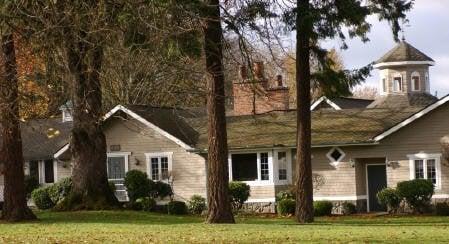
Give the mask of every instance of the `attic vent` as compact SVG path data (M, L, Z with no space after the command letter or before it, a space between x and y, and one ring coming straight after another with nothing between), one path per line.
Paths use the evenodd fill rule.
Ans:
M345 154L340 148L336 147L334 147L326 155L331 162L331 163L336 164L340 162L345 156Z

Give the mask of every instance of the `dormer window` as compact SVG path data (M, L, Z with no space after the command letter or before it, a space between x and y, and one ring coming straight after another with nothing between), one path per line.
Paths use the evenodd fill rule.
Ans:
M73 121L73 117L70 109L63 109L62 112L62 118L63 122L69 122Z
M412 89L414 91L420 91L421 87L420 89L420 74L417 72L413 72L411 77Z
M401 92L403 90L402 77L399 75L398 75L393 78L393 92Z
M71 101L69 100L63 105L58 108L61 110L62 114L62 121L65 122L69 122L73 121L73 117L72 113L73 105Z

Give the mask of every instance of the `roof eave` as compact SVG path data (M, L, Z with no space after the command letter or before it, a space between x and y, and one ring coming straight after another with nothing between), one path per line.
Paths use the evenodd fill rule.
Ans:
M426 65L433 66L435 65L435 61L398 61L396 62L377 62L377 63L373 65L373 67L378 69L380 68L396 66L415 65Z

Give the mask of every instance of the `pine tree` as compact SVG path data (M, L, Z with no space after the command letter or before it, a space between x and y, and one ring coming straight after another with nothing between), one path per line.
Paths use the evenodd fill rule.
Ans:
M398 31L400 31L400 21L405 19L405 12L411 9L414 1L398 0L371 0L367 1L353 0L337 1L297 0L297 6L291 10L287 10L284 14L284 21L296 31L296 61L297 75L296 79L297 87L297 169L296 220L301 223L313 222L313 194L311 160L311 123L310 100L310 83L314 79L321 83L324 93L334 95L338 90L343 91L359 82L365 77L371 68L366 67L352 74L343 72L336 72L332 70L324 55L326 51L318 47L319 40L339 38L343 41L343 47L347 48L345 43L346 35L343 28L348 28L349 37L358 37L365 41L369 41L366 35L370 29L370 25L367 21L368 15L377 14L380 20L390 21L394 38L398 41ZM321 72L312 75L310 69L310 55L316 55L322 67Z

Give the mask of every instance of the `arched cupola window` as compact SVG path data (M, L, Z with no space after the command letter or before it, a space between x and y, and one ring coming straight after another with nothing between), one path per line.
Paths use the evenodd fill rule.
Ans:
M416 71L412 73L411 77L411 81L412 91L420 91L421 89L421 83L420 74Z
M400 74L396 74L393 79L393 92L399 92L403 91L403 85L402 76Z

